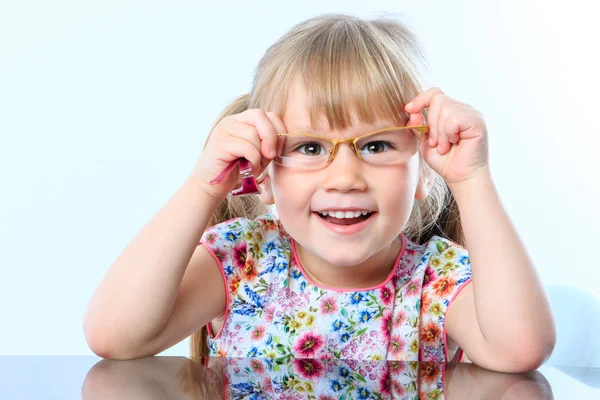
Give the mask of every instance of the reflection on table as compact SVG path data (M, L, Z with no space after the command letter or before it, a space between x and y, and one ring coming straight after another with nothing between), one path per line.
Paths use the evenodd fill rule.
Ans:
M554 399L549 383L539 371L523 374L508 374L489 371L470 363L447 364L378 361L297 359L278 360L255 358L209 358L194 360L183 357L151 357L142 359L127 361L101 360L91 368L82 386L82 399L88 400L105 399L256 399L355 399Z

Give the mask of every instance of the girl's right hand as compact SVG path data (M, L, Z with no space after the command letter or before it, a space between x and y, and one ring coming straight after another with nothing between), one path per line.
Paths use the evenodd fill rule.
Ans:
M241 176L237 167L221 182L217 184L208 183L213 180L235 160L242 157L250 161L253 167L252 173L256 178L262 173L279 151L277 133L286 133L286 129L280 117L272 112L265 112L259 109L250 109L237 114L231 115L224 118L217 124L211 133L204 149L190 177L199 183L208 195L219 201L224 199L241 181Z

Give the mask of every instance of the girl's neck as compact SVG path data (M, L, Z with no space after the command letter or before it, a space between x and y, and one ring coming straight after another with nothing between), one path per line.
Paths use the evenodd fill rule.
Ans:
M374 287L383 283L389 276L394 267L403 247L403 241L401 236L400 236L383 249L362 263L354 266L345 266L341 267L330 264L319 257L307 251L297 242L293 241L293 245L295 249L298 262L302 271L306 274L310 281L320 286L344 289L364 289Z

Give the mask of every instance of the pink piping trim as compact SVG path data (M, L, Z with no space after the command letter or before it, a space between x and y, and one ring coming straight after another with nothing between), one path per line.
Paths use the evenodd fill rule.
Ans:
M447 363L448 361L447 337L446 324L446 319L444 315L443 334L445 359ZM447 310L450 306L459 293L469 284L471 283L472 279L473 278L470 278L466 281L465 281L464 285L457 290L452 297L446 309ZM461 361L464 354L463 350L459 348L457 354L459 354L459 362Z
M213 250L205 243L202 241L199 243L203 245L210 253L218 264L221 274L223 278L224 286L225 286L226 300L225 311L223 319L223 324L215 337L211 329L210 320L206 325L209 335L213 336L213 339L217 339L221 333L225 325L225 322L230 311L229 306L230 298L229 289L227 283L227 279L221 262L215 254Z
M366 288L346 288L332 287L318 284L312 281L306 273L303 268L297 255L296 250L294 239L290 238L293 256L296 264L306 280L312 285L320 288L334 291L339 292L359 292L372 290L380 288L386 285L392 278L395 274L398 267L399 262L401 258L404 253L406 246L406 239L404 233L400 234L402 241L402 247L394 263L394 267L387 277L382 283L375 286L370 287Z

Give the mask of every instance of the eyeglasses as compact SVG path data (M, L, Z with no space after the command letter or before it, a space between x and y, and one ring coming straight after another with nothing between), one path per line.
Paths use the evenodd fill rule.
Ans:
M387 165L405 162L417 153L419 145L428 129L428 125L396 127L382 129L367 133L358 137L346 139L331 139L306 133L295 133L277 134L284 139L284 144L280 155L272 160L280 166L306 169L315 169L322 168L332 162L336 155L340 144L345 143L350 144L355 155L360 159L370 164L377 165Z
M350 144L355 155L361 160L373 165L391 165L405 162L417 153L419 145L428 131L428 125L420 125L418 126L394 127L377 130L354 138L344 139L331 139L306 133L293 133L277 134L285 140L280 155L274 158L273 162L281 166L305 169L315 169L322 168L332 162L336 155L340 144L345 143ZM251 163L243 157L234 161L215 179L209 184L218 184L239 164L242 177L242 186L232 191L231 196L242 196L261 193L255 179L250 173L252 169Z

